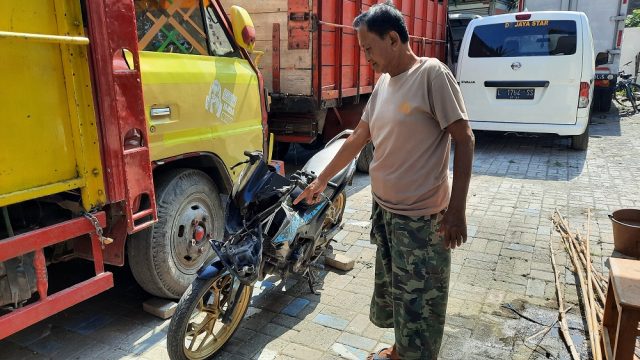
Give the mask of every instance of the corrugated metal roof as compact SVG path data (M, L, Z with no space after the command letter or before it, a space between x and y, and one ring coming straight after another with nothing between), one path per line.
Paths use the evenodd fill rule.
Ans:
M458 13L466 13L475 14L483 16L485 16L489 15L489 6L485 6L469 7L466 6L462 8L457 8L454 6L449 5L449 13L453 14Z

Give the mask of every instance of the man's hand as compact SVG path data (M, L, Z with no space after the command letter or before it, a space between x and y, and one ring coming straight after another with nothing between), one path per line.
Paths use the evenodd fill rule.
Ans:
M307 186L304 190L293 202L294 206L304 199L307 204L312 205L317 203L321 200L321 196L322 192L326 189L328 181L322 180L319 176Z
M454 249L460 246L467 241L467 232L466 217L464 213L465 212L453 211L448 210L444 215L440 223L439 232L443 237L445 248L450 249Z

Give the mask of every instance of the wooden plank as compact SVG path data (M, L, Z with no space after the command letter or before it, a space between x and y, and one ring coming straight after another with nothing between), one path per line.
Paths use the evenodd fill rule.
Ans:
M272 33L272 52L271 56L272 64L271 68L272 70L272 86L274 92L280 92L280 82L281 84L280 69L281 64L280 61L281 54L280 37L280 24L274 22Z
M280 61L280 84L281 92L297 94L311 95L312 78L311 59L311 50L287 50L288 41L282 39L280 51L281 52ZM263 75L265 86L269 91L273 91L273 72L272 68L273 54L271 47L267 49L259 64L259 68ZM265 49L265 45L272 43L263 41L256 44L256 49L261 50Z
M276 13L264 13L250 14L253 21L256 32L256 40L266 40L271 41L272 30L273 28L273 23L279 23L281 30L281 34L280 36L281 40L288 40L288 35L286 30L287 28L287 12L280 12Z
M312 73L310 69L308 70L283 70L281 73L281 84L282 92L292 94L311 95L312 77Z
M298 50L288 50L286 47L288 43L287 40L280 40L280 67L283 69L291 68L298 69L306 69L311 68L312 64L311 51L306 49ZM265 54L260 62L260 69L262 70L266 68L265 64L271 64L272 52L272 45L271 41L256 41L255 50L265 51Z

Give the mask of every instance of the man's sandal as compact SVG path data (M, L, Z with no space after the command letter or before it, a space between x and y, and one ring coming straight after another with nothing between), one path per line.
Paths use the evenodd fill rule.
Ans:
M392 359L390 357L382 356L381 353L386 350L389 350L389 348L383 348L378 351L379 352L372 353L371 352L367 358L367 360L388 360Z

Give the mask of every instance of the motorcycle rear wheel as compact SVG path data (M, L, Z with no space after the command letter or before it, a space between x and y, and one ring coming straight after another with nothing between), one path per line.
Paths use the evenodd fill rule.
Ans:
M347 197L346 195L346 191L343 190L332 202L330 209L328 211L327 215L323 224L323 230L328 230L341 224L346 206L346 201Z
M208 279L196 279L189 287L180 300L170 323L167 334L167 350L171 360L198 360L211 359L226 343L237 329L249 306L252 293L252 287L242 285L228 273ZM232 311L226 324L222 322L222 317L228 311ZM237 303L233 304L234 298L237 291L241 291Z

